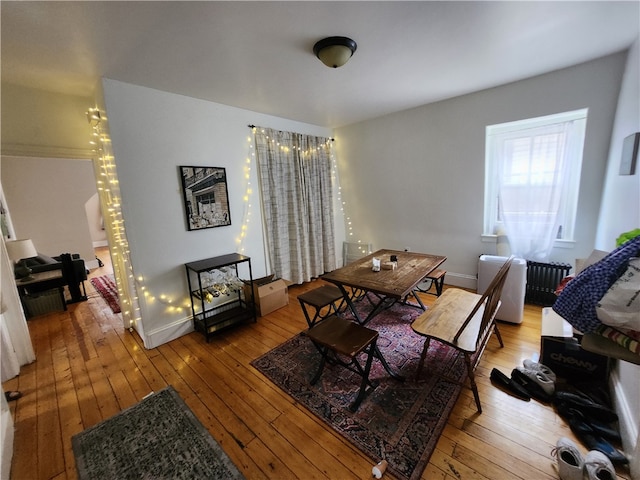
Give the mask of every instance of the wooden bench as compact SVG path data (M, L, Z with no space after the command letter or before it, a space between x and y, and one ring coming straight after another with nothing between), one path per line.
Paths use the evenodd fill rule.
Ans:
M418 334L426 337L415 379L419 378L432 339L448 345L456 349L464 358L471 388L477 406L478 412L482 412L477 386L474 377L474 372L480 360L492 333L496 334L501 347L504 345L494 317L500 304L500 297L513 257L510 257L500 269L483 295L456 288L450 288L445 291L426 312L417 317L412 324L412 329ZM447 380L458 383L451 379Z
M428 274L423 281L430 281L428 288L422 288L420 283L417 288L420 292L438 296L439 297L442 293L446 271L446 270L437 269ZM435 291L436 292L432 291L432 287L435 287Z

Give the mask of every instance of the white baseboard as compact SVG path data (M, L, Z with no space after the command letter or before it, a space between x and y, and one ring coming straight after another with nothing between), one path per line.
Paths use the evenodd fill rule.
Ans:
M147 332L143 335L141 335L145 348L152 349L185 335L190 333L194 330L192 321L190 317L187 317L176 321L157 329Z
M108 241L106 240L101 240L99 241L94 241L92 244L94 248L103 247L107 247L108 245Z
M619 419L618 423L625 455L629 458L631 478L634 480L640 479L640 434L638 424L638 419L634 419L633 411L630 406L629 400L622 385L617 369L612 369L609 381L614 403L614 409L618 415Z
M477 286L477 277L472 275L462 274L447 271L445 278L445 284L450 285L457 287L469 289L476 290Z
M85 261L85 267L90 270L92 270L99 267L98 261L94 259L94 260Z

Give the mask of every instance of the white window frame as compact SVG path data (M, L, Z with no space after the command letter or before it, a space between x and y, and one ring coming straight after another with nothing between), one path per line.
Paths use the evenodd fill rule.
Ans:
M555 241L557 247L561 242L573 243L581 173L582 166L583 150L588 110L587 108L578 110L500 124L487 126L486 131L485 154L485 190L484 213L484 238L494 237L499 230L503 227L502 222L498 220L498 196L499 182L497 162L494 158L493 153L497 143L508 135L520 132L526 135L525 131L537 128L570 121L576 121L577 134L581 136L579 140L580 147L575 157L570 159L570 169L572 173L560 215L563 219L562 226L562 235Z

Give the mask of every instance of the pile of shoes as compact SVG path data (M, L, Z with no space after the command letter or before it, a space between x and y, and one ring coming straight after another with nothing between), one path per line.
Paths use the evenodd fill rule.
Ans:
M619 420L617 414L604 401L595 399L583 392L576 390L574 391L557 391L554 396L553 402L559 415L567 421L572 431L588 449L602 452L614 464L622 465L628 463L628 459L609 442L619 443L621 439L618 431L611 425Z
M491 372L490 377L493 384L507 393L523 400L528 401L533 398L546 403L552 403L560 416L566 420L574 434L589 450L599 452L605 456L611 463L620 465L628 463L628 459L609 442L620 443L620 436L617 430L611 425L618 421L617 414L611 409L608 394L594 390L590 391L560 385L561 391L556 385L556 375L545 365L526 359L521 366L514 368L509 378L495 367ZM605 476L592 478L609 478Z
M552 453L557 459L557 469L561 480L614 480L617 478L615 470L609 458L601 452L596 450L591 450L583 457L577 445L571 440L565 437L561 437L558 441Z

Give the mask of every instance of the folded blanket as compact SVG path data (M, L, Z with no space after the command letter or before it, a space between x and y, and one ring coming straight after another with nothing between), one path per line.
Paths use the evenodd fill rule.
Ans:
M606 325L602 325L596 329L595 333L608 339L636 354L640 355L640 332L631 330L627 330L617 329Z

